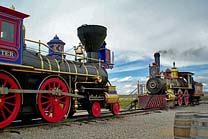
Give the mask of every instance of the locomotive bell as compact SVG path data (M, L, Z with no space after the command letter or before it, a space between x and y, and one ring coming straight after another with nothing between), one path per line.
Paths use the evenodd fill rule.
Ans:
M177 79L178 77L178 70L175 66L175 62L173 62L173 67L171 69L171 77Z
M93 59L98 59L98 52L106 37L107 32L107 28L103 26L97 25L83 25L79 27L78 28L78 36L81 42L85 47L86 53L87 51L88 62L97 62Z

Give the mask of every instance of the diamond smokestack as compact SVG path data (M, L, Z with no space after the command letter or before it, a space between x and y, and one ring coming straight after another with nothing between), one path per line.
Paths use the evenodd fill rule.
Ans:
M94 59L98 59L98 52L100 48L104 41L107 34L107 28L103 26L97 25L83 25L79 27L78 28L78 36L81 42L85 47L86 52L89 59L88 61L88 62L92 62L94 60L91 60ZM91 59L90 58L93 58Z
M155 60L155 64L158 66L159 70L160 73L160 53L158 52L157 51L154 55Z

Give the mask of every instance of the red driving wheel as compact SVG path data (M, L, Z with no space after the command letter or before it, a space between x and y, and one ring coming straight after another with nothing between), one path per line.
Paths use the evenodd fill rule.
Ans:
M91 108L91 115L96 118L100 116L101 112L101 107L99 102L96 101L92 103Z
M21 103L21 95L17 93L10 93L8 94L1 94L0 97L0 129L5 127L12 123L13 119L14 121L16 117L19 112ZM7 87L9 89L19 89L19 87L15 80L8 74L1 72L0 75L0 86L3 87Z
M120 110L120 106L118 102L111 105L111 111L114 115L118 115Z
M70 98L69 96L61 96L54 95L47 93L39 93L37 98L38 106L40 113L45 120L49 122L57 122L61 120L66 116L69 109L71 107ZM60 79L58 78L53 77L46 80L42 83L39 89L40 90L59 90L63 92L69 92L67 85Z
M181 89L178 90L177 102L179 106L181 106L183 101L182 102L183 98L182 100L182 94L183 94Z
M189 95L188 90L185 90L184 95L184 102L186 106L189 104Z

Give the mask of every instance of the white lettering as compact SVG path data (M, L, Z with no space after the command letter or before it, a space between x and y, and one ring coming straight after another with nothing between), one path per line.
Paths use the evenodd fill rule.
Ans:
M1 55L4 56L11 57L15 57L14 52L12 51L5 50L1 49L0 52L1 50Z
M0 38L3 38L3 32L2 33L1 31Z

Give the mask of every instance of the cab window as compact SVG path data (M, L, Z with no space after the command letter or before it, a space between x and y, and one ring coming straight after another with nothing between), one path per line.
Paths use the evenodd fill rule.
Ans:
M14 43L14 35L15 31L14 28L15 30L15 25L12 23L4 21L2 21L1 24L1 35L0 33L1 37L1 40L11 43Z

